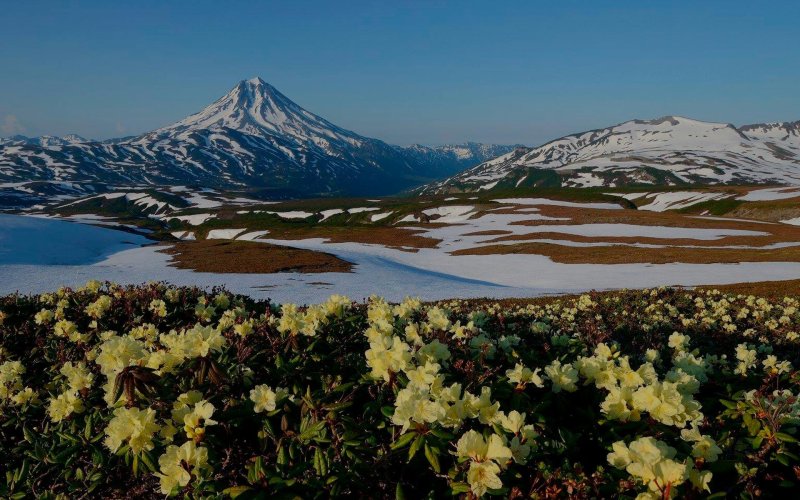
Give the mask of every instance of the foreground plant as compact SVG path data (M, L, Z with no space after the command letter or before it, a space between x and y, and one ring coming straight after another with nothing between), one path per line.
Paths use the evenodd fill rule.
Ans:
M452 302L426 305L413 298L394 305L374 297L366 304L355 304L342 295L310 307L254 301L226 293L153 284L131 287L91 282L82 288L35 296L0 297L0 451L3 457L0 496L208 497L325 496L392 497L452 496L669 498L719 496L790 496L800 485L798 430L800 423L800 346L798 300L772 300L708 292L665 289L597 294L524 303Z

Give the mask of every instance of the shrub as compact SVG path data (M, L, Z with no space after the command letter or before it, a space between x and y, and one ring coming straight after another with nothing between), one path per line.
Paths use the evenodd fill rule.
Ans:
M198 497L429 497L501 495L508 497L628 497L646 498L790 495L799 482L798 447L798 300L774 300L677 289L612 292L521 303L462 300L426 305L412 298L393 305L375 297L360 305L338 295L310 308L253 301L218 289L174 288L159 284L129 287L91 282L82 288L35 296L10 295L0 299L0 449L3 459L0 495L11 498L72 496L159 497L165 494Z

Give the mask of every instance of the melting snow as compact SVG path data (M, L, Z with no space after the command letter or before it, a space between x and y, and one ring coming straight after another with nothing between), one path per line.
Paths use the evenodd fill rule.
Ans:
M241 229L218 229L210 230L208 234L206 239L234 239L238 235L246 230L246 227Z
M791 198L800 197L800 190L796 187L783 187L781 188L775 188L761 189L748 192L747 194L736 199L746 201L771 201Z

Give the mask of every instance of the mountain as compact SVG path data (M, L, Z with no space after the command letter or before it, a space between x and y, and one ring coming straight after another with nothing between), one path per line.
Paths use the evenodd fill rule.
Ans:
M400 152L407 157L409 161L422 166L425 170L433 173L442 178L501 155L511 152L520 145L504 145L484 144L472 142L461 144L454 144L431 147L417 144L407 147L397 147Z
M90 142L90 141L76 134L67 134L69 135L59 137L57 136L49 136L47 135L35 137L28 137L21 135L17 135L6 138L0 138L0 145L32 145L45 147L56 146L60 146L72 144Z
M676 116L670 116L655 120L634 120L610 127L564 137L535 148L518 148L444 180L432 183L418 190L423 193L459 192L525 186L573 186L577 187L641 185L732 184L756 183L800 184L800 122L747 125L738 128L729 124L704 122Z
M454 173L491 157L501 147L473 144L440 148L403 148L344 129L304 109L259 77L239 83L225 95L201 111L173 124L139 136L101 142L11 141L0 143L0 187L35 181L41 186L68 184L86 185L95 191L105 186L178 185L186 184L226 190L256 189L268 196L299 197L345 195L379 195L392 194Z

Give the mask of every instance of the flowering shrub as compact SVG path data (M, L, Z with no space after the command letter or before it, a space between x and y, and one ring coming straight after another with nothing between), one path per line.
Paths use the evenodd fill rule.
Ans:
M798 301L790 297L779 301L709 292L667 289L606 293L522 303L451 302L427 305L411 298L394 305L375 297L363 305L337 295L316 306L276 305L227 294L155 284L130 288L90 281L84 288L36 296L11 295L0 299L0 497L157 497L165 495L250 498L268 496L442 497L451 496L669 498L719 496L790 496L800 483L798 428L800 421L800 333Z

